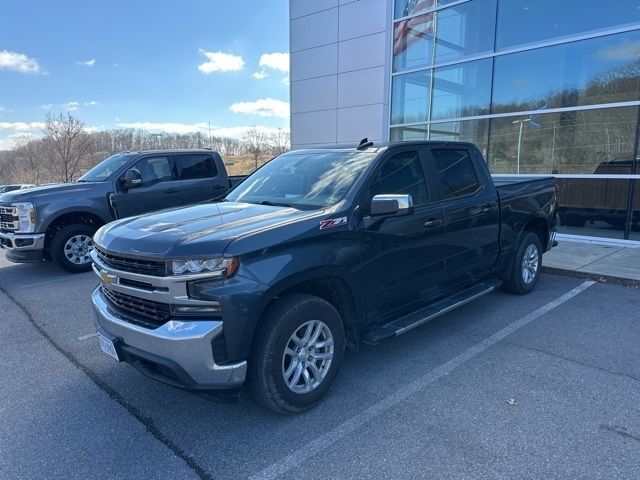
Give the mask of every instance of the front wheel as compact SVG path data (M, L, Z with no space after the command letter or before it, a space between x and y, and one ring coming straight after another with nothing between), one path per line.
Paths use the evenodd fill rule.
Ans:
M96 228L86 225L79 224L65 227L60 230L55 234L51 243L50 252L53 259L60 267L72 273L79 273L91 270L91 260L89 255L94 246L92 238Z
M540 241L537 235L531 232L524 231L511 269L510 276L504 284L504 288L511 292L519 294L525 294L531 292L535 287L538 281L542 264L542 249Z
M294 294L278 300L271 306L263 317L257 331L249 366L248 385L255 399L264 406L278 413L285 414L298 413L310 408L320 401L329 390L338 372L343 355L345 342L343 325L339 314L331 304L321 298L304 294Z

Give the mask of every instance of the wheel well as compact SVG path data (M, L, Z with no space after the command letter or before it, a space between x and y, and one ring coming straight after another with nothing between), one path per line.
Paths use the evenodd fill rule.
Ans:
M45 248L49 247L53 238L57 232L66 227L72 225L80 224L94 227L97 229L105 223L101 218L94 214L87 212L73 212L64 214L54 220L47 228L45 236Z
M537 218L528 222L524 227L523 231L529 231L536 234L540 241L540 242L544 252L547 248L549 239L549 229L546 221L542 218Z
M345 281L337 277L322 277L315 279L305 281L288 288L278 295L280 298L289 294L296 293L303 293L316 296L321 298L328 302L335 307L342 319L346 332L353 332L356 318L354 297L350 288Z

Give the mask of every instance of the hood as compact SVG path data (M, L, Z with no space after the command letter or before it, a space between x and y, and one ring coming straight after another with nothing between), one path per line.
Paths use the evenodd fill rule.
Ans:
M125 219L111 223L99 229L94 238L97 245L109 251L132 255L162 258L176 258L199 257L223 254L226 248L233 240L245 235L256 233L261 230L294 222L316 215L318 212L302 211L292 208L229 202L198 205L175 210L169 210Z
M61 194L66 194L72 192L84 191L94 187L96 183L83 182L79 183L71 183L34 187L22 190L16 190L0 195L0 202L6 203L25 202L35 203L40 199L54 195Z

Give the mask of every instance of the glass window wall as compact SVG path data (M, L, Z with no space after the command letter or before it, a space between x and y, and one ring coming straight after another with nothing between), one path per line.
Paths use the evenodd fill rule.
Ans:
M492 112L497 113L609 103L640 100L640 31L624 33L495 57L495 75L493 85L493 99Z
M637 0L609 0L602 2L579 0L500 0L498 10L497 39L497 51L501 50L560 39L567 37L601 31L610 28L632 25L640 23L640 11Z

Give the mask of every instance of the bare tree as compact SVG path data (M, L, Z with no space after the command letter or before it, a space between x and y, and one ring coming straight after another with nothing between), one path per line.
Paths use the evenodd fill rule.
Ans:
M72 182L81 164L91 153L93 146L93 137L85 133L84 123L67 112L56 115L47 114L43 131L45 144L47 148L50 167L53 175L63 182Z
M253 156L256 171L257 170L260 157L266 152L268 146L266 133L262 130L253 125L246 133L243 138L245 144L245 148L248 153Z
M15 146L16 158L14 164L21 182L38 184L43 180L44 160L46 158L42 142L36 137L32 135L22 135L16 139Z
M282 154L286 152L290 149L290 133L281 129L278 129L277 131L270 134L269 137L269 145L271 152L272 156L277 156Z

